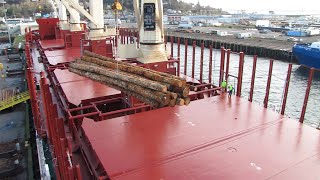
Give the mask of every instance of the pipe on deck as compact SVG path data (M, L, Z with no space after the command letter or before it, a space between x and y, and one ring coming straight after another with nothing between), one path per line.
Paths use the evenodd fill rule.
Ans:
M195 53L196 45L196 41L193 41L193 45L192 58L192 78L194 78L195 74Z
M209 75L208 76L210 85L212 82L212 67L213 53L213 47L211 44L209 48L210 49L209 60Z
M267 108L268 104L269 96L270 88L272 76L273 64L273 60L270 60L269 69L267 84L265 97L264 100L264 108Z
M251 83L249 97L248 99L251 103L253 100L253 95L254 89L255 79L256 69L257 59L257 55L255 55L253 59L253 66L252 70Z
M170 37L171 47L171 56L169 57L173 58L173 52L174 54L173 50L174 38L173 36Z
M281 114L284 115L286 106L287 99L289 87L291 75L292 69L292 65L291 62L288 66L287 76L286 79L285 88L284 95L282 103Z
M201 49L200 64L200 81L202 84L203 80L203 64L204 50L204 43L201 43Z
M184 41L185 47L185 55L184 70L184 75L187 75L187 65L188 59L187 55L188 47L188 40L186 37Z
M177 55L178 63L177 72L178 70L177 75L179 78L180 74L180 37L178 37L177 42L178 45L177 50Z
M223 46L221 49L221 55L220 64L220 68L219 83L219 87L221 87L221 84L223 80L224 70L225 56L225 51L226 51Z
M244 62L244 53L242 52L240 52L239 59L239 64L238 75L237 90L236 95L239 97L241 97L242 83L243 70Z
M304 101L302 109L301 114L299 121L301 123L305 122L304 121L304 119L305 115L308 102L308 100L310 92L313 79L314 73L314 68L311 68L309 73L308 82L305 95Z
M228 85L229 68L230 60L230 58L231 50L229 49L227 49L227 55L226 68L225 79Z

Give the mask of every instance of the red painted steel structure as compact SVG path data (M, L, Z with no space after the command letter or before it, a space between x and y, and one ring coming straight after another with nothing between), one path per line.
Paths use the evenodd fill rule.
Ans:
M227 56L226 60L227 58L226 64L226 68L225 79L228 84L229 69L230 59L231 50L229 49L227 49Z
M100 163L111 179L182 179L266 179L270 177L280 179L284 176L294 177L299 175L308 179L316 177L318 173L303 173L294 171L297 167L305 165L305 161L312 164L315 151L319 153L318 137L312 135L318 131L289 120L273 112L264 110L256 105L236 97L230 102L226 96L217 96L213 98L195 101L188 107L165 108L140 114L133 115L95 123L89 119L85 119L82 126L83 132L93 148ZM306 134L302 134L304 144L298 144L293 137L299 132L295 131L302 128ZM253 147L249 144L255 144L262 141L264 145ZM213 114L220 119L213 119L207 114ZM218 102L213 105L212 101ZM166 137L162 136L165 131ZM285 129L287 133L282 133ZM308 147L303 145L312 145Z
M179 62L179 64L177 68L177 76L180 76L180 72L181 74L180 69L180 37L178 37L177 42L178 47L177 48L177 59Z
M193 41L193 45L192 43L193 47L192 52L192 76L190 77L194 78L195 76L195 53L196 45L196 41Z
M221 84L223 80L224 71L225 57L225 50L222 46L221 51L221 55L220 64L219 79L219 87L221 87Z
M257 58L258 58L256 54L253 58L253 65L252 70L251 83L249 97L248 99L251 103L253 99L254 86L255 80L256 66L257 62Z
M239 64L238 75L237 90L236 95L239 97L241 97L242 83L243 72L244 60L244 53L242 52L240 52L239 57Z
M308 82L305 95L304 101L300 117L299 121L302 123L303 123L305 115L308 102L309 94L310 94L311 86L314 74L314 68L311 68L309 72Z
M171 47L171 58L173 58L173 54L174 56L173 52L174 54L173 50L174 38L173 36L172 36L170 37Z
M47 40L40 40L41 43L33 44L26 43L27 73L28 84L30 91L35 126L41 131L40 124L45 123L43 137L47 137L53 159L57 162L54 168L58 179L200 179L295 179L316 179L319 175L320 162L316 155L320 155L319 131L287 119L283 116L260 107L239 97L228 98L225 94L217 96L221 92L221 88L211 84L203 84L192 78L186 77L188 84L194 84L198 90L190 93L189 97L194 101L188 106L167 107L155 110L144 104L131 104L131 98L119 92L108 94L106 89L99 92L102 88L108 88L96 84L92 81L69 72L66 70L69 61L61 61L59 65L52 65L48 63L55 57L55 52L67 60L72 54L62 53L57 49L52 49L52 55L47 57L50 47L49 41L47 50L40 46ZM237 94L241 94L241 88L244 58L244 54L240 52ZM166 63L160 63L160 71L171 72L171 64L176 63L180 66L179 60L170 60ZM28 30L26 36L32 43L34 38ZM44 63L37 61L39 54L30 52L30 48L33 52L38 51ZM35 83L40 84L41 92L37 93ZM128 30L124 30L124 38L130 34ZM312 79L310 75L308 85L310 91ZM219 73L223 80L223 68ZM151 64L150 67L155 68L157 64ZM83 81L82 86L76 83ZM212 61L212 45L210 51ZM224 63L224 56L220 59ZM139 65L149 67L143 63ZM193 74L195 61L193 61ZM187 70L185 62L185 75ZM55 42L51 40L53 47Z
M200 80L199 78L200 82L203 82L203 65L204 51L204 43L201 43L201 47L200 62Z
M284 115L286 106L288 91L289 91L289 87L291 75L292 70L292 66L291 62L288 66L287 76L286 79L285 86L284 95L282 103L281 114Z
M264 108L267 108L268 106L269 97L269 93L270 89L272 76L273 64L273 60L270 60L269 69L267 84L266 88L266 92L264 100Z
M188 51L188 40L186 37L184 41L185 47L185 54L184 69L184 75L187 75L187 70L188 56L187 57Z
M209 72L208 77L210 85L212 82L212 62L213 58L212 60L213 55L212 57L213 48L211 44L209 48L210 49L209 58Z

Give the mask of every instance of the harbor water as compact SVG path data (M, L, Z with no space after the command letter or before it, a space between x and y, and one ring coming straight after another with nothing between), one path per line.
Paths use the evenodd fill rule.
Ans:
M293 119L298 120L300 116L302 108L308 80L309 70L298 65L294 64L292 71L288 96L285 115ZM273 69L269 99L268 108L277 112L280 112L284 93L285 80L287 75L288 63L275 60L273 64ZM320 106L320 85L319 74L315 74L313 80L306 113L304 123L314 127L320 127L320 116L318 113ZM258 58L256 70L255 84L253 97L253 101L263 107L263 101L265 97L269 68L269 59L263 58ZM253 56L246 55L245 57L243 77L242 92L242 98L248 99L250 90L253 60ZM219 85L220 57L221 57L220 50L213 50L212 75L212 80L215 85ZM234 76L238 76L239 55L235 54L231 54L230 60L229 73ZM209 59L209 49L205 47L204 52L203 80L208 83ZM195 78L200 79L200 58L201 48L196 46L195 55ZM187 75L191 76L192 70L192 46L188 46L187 54L188 53ZM182 74L184 72L185 50L185 46L181 44L180 51L180 70ZM237 79L233 77L229 76L228 83L231 83L235 88L237 85ZM177 59L177 44L173 44L173 56ZM169 53L171 45L168 42L167 49Z

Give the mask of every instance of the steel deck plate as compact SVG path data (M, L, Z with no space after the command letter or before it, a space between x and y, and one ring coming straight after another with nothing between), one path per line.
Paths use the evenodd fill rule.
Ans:
M82 50L79 48L69 48L67 49L60 49L52 51L48 50L47 50L44 52L47 58L48 57L63 56L71 55L74 56L76 55L80 57L81 53L80 51Z
M54 72L61 87L67 98L67 101L77 106L81 103L82 100L86 100L90 99L99 98L107 96L117 95L121 94L121 92L115 89L96 82L84 77L82 77L67 70L63 70L56 69Z
M72 62L73 61L77 58L81 57L80 48L71 48L69 49L64 49L52 51L45 51L45 54L48 60L48 62L52 65L56 65L60 63Z
M290 178L299 177L306 179L316 179L320 177L319 171L294 171L300 167L304 169L319 167L320 161L320 142L319 131L310 127L301 124L293 120L287 119L280 115L234 96L231 100L224 95L193 102L188 106L177 106L173 108L163 108L158 110L145 112L104 121L96 122L86 118L83 122L82 128L103 166L112 179L130 180L137 179L201 179L261 179L286 177Z
M63 48L64 46L64 40L62 39L56 39L54 40L43 40L39 41L40 46L44 49L49 49L53 48L51 49L58 48Z

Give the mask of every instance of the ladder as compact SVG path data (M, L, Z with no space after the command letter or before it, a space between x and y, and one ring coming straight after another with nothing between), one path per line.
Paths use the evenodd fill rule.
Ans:
M27 101L29 99L30 99L29 91L25 91L25 92L20 93L16 95L2 101L0 101L0 111L1 111L8 108L13 107L15 105L19 104L19 103Z

